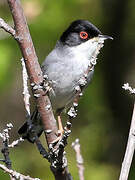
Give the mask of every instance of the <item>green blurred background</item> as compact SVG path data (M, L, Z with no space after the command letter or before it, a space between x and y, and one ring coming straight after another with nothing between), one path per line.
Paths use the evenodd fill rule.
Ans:
M93 81L84 94L80 102L79 107L78 115L73 124L72 133L69 139L68 147L66 147L69 169L75 180L79 178L75 158L75 154L71 147L71 142L78 138L80 139L82 155L84 159L85 175L85 180L111 180L118 179L126 145L134 101L133 97L122 89L123 83L128 82L133 86L135 81L134 77L135 55L135 13L134 9L135 5L135 0L61 0L21 0L27 18L31 34L40 63L44 60L45 56L51 51L60 35L73 20L80 19L87 19L97 26L104 34L110 35L115 39L112 41L107 41L98 58L98 63L95 70ZM6 123L12 122L14 126L12 130L12 139L18 138L17 130L25 120L25 111L23 102L22 89L21 63L20 62L21 55L17 43L4 31L0 30L0 131L6 126ZM49 169L49 163L41 157L34 145L24 141L20 146L13 149L10 154L13 163L13 167L16 171L46 180L52 180L53 177ZM10 25L14 25L7 5L6 0L0 0L0 17L4 18ZM0 170L0 180L6 180L10 178ZM135 172L133 166L130 173L129 180L135 179ZM45 137L41 137L43 141Z

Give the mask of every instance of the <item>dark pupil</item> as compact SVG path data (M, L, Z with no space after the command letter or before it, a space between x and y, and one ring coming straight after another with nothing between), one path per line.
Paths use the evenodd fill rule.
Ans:
M86 35L86 33L83 33L82 36L85 37Z

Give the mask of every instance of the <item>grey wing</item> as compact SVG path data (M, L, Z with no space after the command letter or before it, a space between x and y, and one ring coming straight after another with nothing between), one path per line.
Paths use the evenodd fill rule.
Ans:
M64 59L60 59L57 57L57 53L55 56L52 52L46 59L43 63L42 68L43 74L46 74L48 77L48 79L51 83L52 90L49 94L51 101L52 104L54 109L57 109L64 108L69 101L71 101L73 94L74 86L75 82L74 81L74 77L71 70L71 67L66 65L65 61L62 60Z

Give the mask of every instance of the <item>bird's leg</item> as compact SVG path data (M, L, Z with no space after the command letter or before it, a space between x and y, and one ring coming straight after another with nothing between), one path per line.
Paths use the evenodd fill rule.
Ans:
M60 139L61 141L61 139L63 135L64 131L62 123L61 117L62 116L58 115L58 132L57 136L59 136L51 143L53 144L57 143Z
M61 117L62 116L58 115L58 136L62 136L64 132L64 131L62 123Z

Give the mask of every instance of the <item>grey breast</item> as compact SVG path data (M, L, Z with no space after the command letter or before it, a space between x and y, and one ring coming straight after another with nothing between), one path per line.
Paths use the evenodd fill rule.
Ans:
M48 79L51 83L52 91L51 90L49 94L51 101L52 105L54 109L58 109L63 108L72 102L73 99L76 91L75 88L77 85L80 78L83 74L86 69L87 65L84 67L83 68L84 65L80 63L78 63L72 53L68 52L71 50L63 48L65 49L64 50L60 49L62 47L57 47L56 45L56 47L46 58L42 65L42 70L44 75L45 73L48 77ZM93 72L90 72L88 76L88 81L89 83L93 73Z

